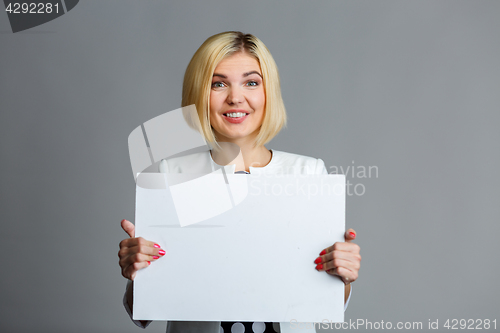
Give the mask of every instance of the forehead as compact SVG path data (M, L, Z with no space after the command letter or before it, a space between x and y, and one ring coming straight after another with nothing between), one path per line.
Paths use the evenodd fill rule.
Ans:
M223 59L216 67L214 72L220 74L242 74L253 70L257 71L261 73L259 62L253 57L247 54L242 52L237 53Z

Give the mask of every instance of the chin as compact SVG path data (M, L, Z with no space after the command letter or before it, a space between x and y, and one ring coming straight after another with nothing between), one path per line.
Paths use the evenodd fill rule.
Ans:
M252 133L226 133L220 135L221 139L230 140L238 140L246 138L252 135L250 134Z

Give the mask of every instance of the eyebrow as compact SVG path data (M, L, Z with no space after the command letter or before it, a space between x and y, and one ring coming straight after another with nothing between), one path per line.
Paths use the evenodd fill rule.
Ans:
M256 74L260 76L262 79L262 75L259 72L255 71L249 71L251 72L247 72L243 74L243 77L246 77L252 74ZM222 74L215 73L214 72L213 77L217 77L226 78L228 77Z

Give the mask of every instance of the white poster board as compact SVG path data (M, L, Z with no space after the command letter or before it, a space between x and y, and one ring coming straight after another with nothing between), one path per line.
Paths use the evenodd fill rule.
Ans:
M345 175L277 176L241 175L227 175L230 184L246 182L246 195L236 205L220 214L197 223L181 226L171 194L177 192L168 187L161 189L148 189L137 185L136 200L136 237L140 236L157 243L167 252L165 256L154 262L147 268L139 271L134 281L134 319L151 320L298 322L320 322L324 320L339 322L344 321L344 283L338 278L316 270L314 261L322 250L338 241L344 241L345 223ZM203 206L197 202L191 207L195 211L205 211ZM151 174L151 177L166 178L165 174Z

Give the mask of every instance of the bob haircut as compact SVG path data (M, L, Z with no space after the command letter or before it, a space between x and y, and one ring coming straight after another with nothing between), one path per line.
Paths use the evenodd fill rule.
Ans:
M210 121L210 97L212 77L216 67L222 60L238 52L245 52L256 59L260 66L262 74L266 101L265 105L263 122L255 142L255 146L261 146L271 141L286 124L286 112L282 98L278 69L272 56L263 42L253 35L235 31L228 31L211 36L202 44L193 56L186 70L183 83L182 100L182 107L195 104L200 121L202 134L205 140L214 146L218 146Z

